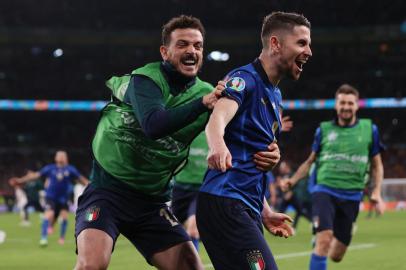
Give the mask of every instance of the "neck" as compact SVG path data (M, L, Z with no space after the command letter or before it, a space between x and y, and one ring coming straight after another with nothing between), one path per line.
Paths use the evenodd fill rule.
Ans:
M273 86L277 86L279 84L280 80L281 79L278 71L276 67L272 62L271 59L270 52L268 52L263 49L259 57L258 57L269 79Z
M347 120L339 118L338 119L338 125L341 126L350 126L354 125L356 121L356 117L351 118L353 119Z

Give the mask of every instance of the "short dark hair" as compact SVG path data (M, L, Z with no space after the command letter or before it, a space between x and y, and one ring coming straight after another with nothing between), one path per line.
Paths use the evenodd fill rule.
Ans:
M171 36L170 38L171 33L177 29L183 29L190 28L199 30L204 38L205 34L205 30L203 25L199 19L195 17L191 16L184 15L180 15L180 16L170 19L162 28L162 44L167 46L170 42Z
M310 30L311 25L307 18L300 14L294 13L289 13L283 12L277 11L279 12L273 12L265 17L263 21L261 33L261 37L263 48L267 48L269 44L268 43L269 38L275 31L280 30L287 30L291 31L295 26L307 26Z
M339 94L351 94L355 95L358 100L359 98L359 91L354 87L348 84L342 84L337 90L335 94L335 97L336 99Z

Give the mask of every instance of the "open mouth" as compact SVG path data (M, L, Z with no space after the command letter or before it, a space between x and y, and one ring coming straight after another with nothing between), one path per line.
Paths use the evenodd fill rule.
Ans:
M181 63L186 66L193 66L197 64L197 59L195 57L191 56L186 56L188 57L185 57L181 59Z
M300 72L304 71L303 70L303 66L306 62L306 60L297 59L295 62L295 63L297 66Z

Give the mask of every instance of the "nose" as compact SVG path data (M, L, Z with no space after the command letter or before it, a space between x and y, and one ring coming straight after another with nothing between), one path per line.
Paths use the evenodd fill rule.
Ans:
M307 57L311 57L312 55L312 51L309 45L307 46L306 47L305 54Z
M196 52L196 48L192 45L194 44L190 44L190 45L186 47L186 51L187 53L191 53L192 54Z

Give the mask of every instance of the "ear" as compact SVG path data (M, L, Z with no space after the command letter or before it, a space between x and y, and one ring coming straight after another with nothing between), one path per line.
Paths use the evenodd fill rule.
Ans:
M166 46L162 45L160 47L160 51L162 59L166 61L168 58L168 48Z
M277 36L272 35L269 39L269 46L271 49L271 51L275 52L279 52L281 46L280 41Z

